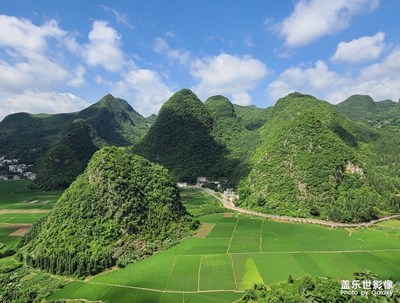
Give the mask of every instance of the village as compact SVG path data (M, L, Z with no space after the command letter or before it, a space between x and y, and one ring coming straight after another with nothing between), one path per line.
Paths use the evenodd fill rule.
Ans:
M196 184L197 185L190 185L186 182L178 182L177 185L178 188L196 187L197 188L208 188L218 192L221 192L223 193L224 198L232 203L234 201L239 199L239 195L232 188L228 188L226 189L222 192L222 187L221 183L225 181L226 182L227 180L216 181L210 180L206 177L197 177Z
M32 180L36 179L36 174L30 170L34 166L32 165L28 165L21 163L20 164L18 159L6 159L5 156L0 156L0 181L15 180L20 180L27 179Z

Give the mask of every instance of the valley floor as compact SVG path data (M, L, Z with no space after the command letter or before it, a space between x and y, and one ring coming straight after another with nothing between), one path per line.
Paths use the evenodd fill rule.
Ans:
M287 280L289 275L296 278L307 274L324 277L329 276L339 279L352 279L353 273L369 269L383 279L400 280L400 220L385 221L369 227L349 228L333 228L320 225L295 222L276 222L270 218L224 211L219 202L198 189L187 189L180 193L185 206L193 213L204 214L210 209L221 212L198 217L203 227L196 236L188 238L169 250L158 253L146 259L121 269L107 272L83 281L75 280L53 294L47 299L82 299L96 301L123 303L161 302L170 303L223 303L234 302L241 298L245 289L251 288L254 283L262 283L271 284ZM2 194L0 201L0 225L11 224L30 224L46 214L47 210L51 208L57 198L41 193L25 191L21 183L8 183ZM12 229L0 228L0 242L14 247L20 236L10 236ZM0 259L9 262L11 257ZM40 212L30 210L40 208ZM36 201L33 208L31 201Z
M288 276L298 277L308 274L318 276L330 276L340 279L351 279L354 272L370 269L382 279L400 280L400 260L398 256L400 249L400 226L399 221L393 221L395 226L351 229L351 233L345 229L331 229L326 227L307 224L273 222L263 219L241 215L212 214L201 218L202 224L214 224L210 233L203 238L195 237L189 238L173 248L120 270L114 271L100 275L88 281L75 281L50 297L56 299L62 298L77 299L82 298L114 302L202 302L207 303L232 302L240 298L244 290L252 287L253 283L275 283L287 280Z
M202 188L198 187L221 202L225 208L244 214L281 221L286 221L304 223L315 224L327 226L332 227L352 228L363 227L368 227L377 224L381 222L388 221L400 217L400 214L391 215L368 222L360 223L342 223L309 218L304 218L285 216L271 214L267 214L250 210L235 206L232 202L220 195L216 192L210 189L206 188Z

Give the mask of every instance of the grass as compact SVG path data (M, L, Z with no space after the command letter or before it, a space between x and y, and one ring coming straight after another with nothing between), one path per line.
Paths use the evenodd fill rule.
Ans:
M217 213L224 212L225 208L221 205L222 204L213 197L198 189L180 189L180 194L182 203L186 208L189 213L195 217L199 217L205 215L213 213Z
M86 284L90 285L87 291L84 282L80 287L80 295L102 285L111 290L103 297L90 295L81 297L96 300L108 298L111 302L116 302L110 298L110 292L117 293L133 292L137 297L163 301L168 293L170 302L232 302L241 296L240 292L251 287L255 283L265 283L269 284L286 281L290 274L295 278L309 274L317 276L331 276L338 279L351 279L354 272L369 269L383 279L400 280L400 260L398 256L400 249L400 232L389 228L378 227L352 230L351 235L347 229L332 229L315 225L284 223L273 222L241 216L227 218L220 214L214 214L200 218L202 222L215 224L214 229L204 238L188 238L173 248L120 270L98 276ZM68 294L68 287L51 298L76 298L76 291ZM218 292L218 298L210 292ZM208 301L204 298L211 295ZM147 289L148 295L143 288Z
M53 294L50 299L74 299L101 300L112 302L167 302L216 303L233 302L242 296L244 290L251 287L255 283L264 283L271 284L287 280L289 274L295 278L309 274L317 276L331 276L338 279L352 279L353 272L369 269L383 279L400 280L400 260L398 256L400 249L400 229L395 228L398 221L370 228L350 229L333 229L316 225L274 222L235 214L233 217L225 217L221 212L199 217L200 222L215 226L204 238L187 238L175 247L128 266L123 269L110 271L86 281L75 281ZM199 214L206 205L218 203L215 199L195 190L184 190L182 194L186 206L195 214ZM16 220L27 220L36 219L44 214L2 214L0 221L12 218ZM14 246L19 237L9 237L4 228L0 230L0 241ZM15 199L13 203L25 203ZM1 196L0 201L6 200Z
M62 192L51 192L33 191L28 188L32 181L24 180L13 181L0 181L0 209L51 209L60 196Z

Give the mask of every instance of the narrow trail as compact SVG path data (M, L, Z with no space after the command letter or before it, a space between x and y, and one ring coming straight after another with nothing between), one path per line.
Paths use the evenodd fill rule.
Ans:
M362 223L342 223L309 218L301 218L262 213L242 208L236 206L230 201L224 198L222 198L214 191L210 189L194 186L190 188L197 188L202 190L208 194L214 197L222 203L225 208L236 211L240 213L271 219L282 221L305 223L315 224L337 228L347 228L368 227L381 222L390 220L400 216L400 214L396 215L392 215L368 222Z

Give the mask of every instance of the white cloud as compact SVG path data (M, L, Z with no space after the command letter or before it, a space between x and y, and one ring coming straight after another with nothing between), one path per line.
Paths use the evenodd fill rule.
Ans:
M269 97L275 100L286 95L291 92L298 91L316 96L327 100L335 104L340 102L354 94L366 94L372 96L375 100L390 99L398 101L400 94L400 86L398 85L400 76L400 48L395 49L382 61L360 69L354 74L346 72L340 74L329 69L328 65L322 61L317 61L313 67L305 68L293 67L282 72L278 78L270 83L267 88L267 93Z
M105 69L112 72L121 72L126 67L125 62L124 54L121 48L121 38L117 31L111 27L109 25L106 21L97 20L93 22L92 29L89 34L89 43L85 47L84 56L88 65L94 66L100 65Z
M127 14L123 13L120 12L115 9L109 7L105 5L98 6L106 12L108 12L114 15L115 18L118 23L123 24L129 27L129 28L133 28L133 25L130 24L129 21Z
M50 88L56 85L60 85L71 79L73 76L69 69L61 64L59 58L61 52L57 48L57 44L66 44L71 42L73 38L60 28L55 20L51 20L40 26L35 25L29 20L17 18L12 16L0 15L0 27L2 30L0 37L0 46L4 51L3 56L0 56L0 88L1 92L20 93L25 90L34 89Z
M252 35L246 35L245 37L244 35L243 41L245 45L245 46L250 48L255 47L255 42L254 44Z
M66 83L70 86L75 87L79 87L85 83L84 75L85 75L86 70L84 66L80 65L78 65L74 70L74 78L67 82L69 83Z
M34 25L30 20L17 18L12 16L0 15L0 26L1 30L0 41L0 46L11 49L18 50L18 53L26 57L35 56L35 54L44 52L47 48L47 39L52 38L61 39L67 34L58 27L56 20L51 20L45 23L41 26Z
M15 93L20 93L26 90L38 88L43 89L47 89L64 84L70 77L70 75L68 71L54 62L38 54L34 59L32 58L28 61L16 63L12 65L4 61L0 61L0 89L2 92Z
M153 48L155 52L165 54L169 58L177 60L181 64L186 64L189 60L191 56L190 52L184 49L172 49L164 39L160 37L158 37L154 39L154 44Z
M315 0L299 0L296 5L292 14L279 23L275 25L275 29L285 40L285 44L290 47L296 47L305 45L323 36L332 34L347 28L353 16L365 11L372 10L379 6L380 0L331 0L327 1Z
M115 83L112 89L112 93L116 96L123 98L130 101L135 109L141 114L146 116L157 112L165 101L174 94L173 93L156 72L148 69L139 69L137 70L133 70L124 75L123 79Z
M193 89L202 99L217 94L229 95L233 99L235 103L242 104L251 104L251 98L248 91L256 87L260 80L264 79L269 72L264 63L247 55L240 57L224 53L217 56L212 56L194 60L191 65L190 70L191 75L199 81L197 85Z
M78 87L85 82L84 75L85 71L84 67L78 64L72 67L65 61L69 50L72 54L77 45L74 37L59 27L55 20L51 20L40 25L33 24L30 20L0 14L0 26L1 30L0 41L0 47L3 51L0 55L0 120L7 114L21 111L35 113L43 112L50 113L75 111L88 105L74 94L54 92L58 90L65 90L66 86Z
M89 104L73 94L67 93L45 92L26 91L26 92L17 95L7 96L0 95L0 121L8 114L19 112L40 113L50 113L72 112L86 108Z
M384 32L380 32L373 36L366 36L355 39L349 42L340 42L337 47L336 51L332 58L332 60L339 62L351 63L358 63L371 61L375 60L379 57L383 50L385 46L384 40L385 36Z

